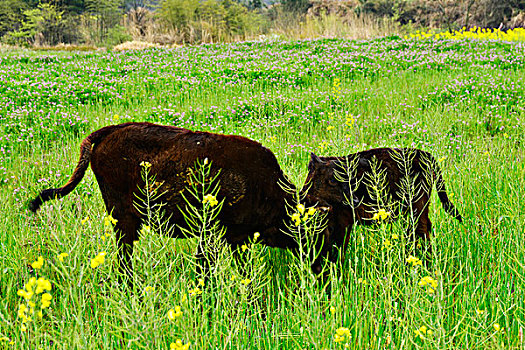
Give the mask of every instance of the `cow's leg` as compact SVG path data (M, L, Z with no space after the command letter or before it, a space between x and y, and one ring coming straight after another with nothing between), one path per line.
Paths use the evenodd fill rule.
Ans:
M115 228L118 254L120 278L127 278L128 285L133 286L133 273L132 258L134 241L138 239L138 232L140 225L140 219L131 214L118 215L118 212L113 214L117 221Z
M127 279L128 286L133 287L133 275L132 258L134 241L138 239L138 232L141 222L140 218L132 213L133 207L133 195L129 195L124 191L115 189L115 185L108 185L103 177L95 175L98 182L105 205L107 213L117 220L114 229L116 235L117 253L119 268L119 280L123 283L123 279Z
M209 272L209 257L206 250L206 240L201 237L199 240L195 256L196 262L196 274L198 278L206 279Z
M237 243L229 243L231 248L233 260L232 262L237 268L238 273L239 272L240 276L243 276L243 278L247 275L246 268L245 260L243 257L242 252L241 245Z

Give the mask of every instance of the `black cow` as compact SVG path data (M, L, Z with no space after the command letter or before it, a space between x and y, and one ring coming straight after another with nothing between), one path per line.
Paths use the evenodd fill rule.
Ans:
M82 180L89 163L97 179L107 211L117 220L115 228L121 269L132 271L131 258L134 243L138 238L143 216L133 204L139 188L145 186L141 176L141 162L148 162L151 166L150 170L160 185L157 193L165 193L157 200L163 203L170 224L172 237L184 237L181 227L186 226L181 208L186 205L183 196L188 180L188 169L193 167L197 159L208 159L212 165L212 176L216 175L221 187L216 199L225 201L218 218L226 228L225 241L234 246L242 245L258 231L262 242L271 247L298 248L295 239L284 233L285 223L289 218L286 206L294 201L294 196L282 189L281 182L291 189L295 188L284 175L273 153L259 143L244 137L192 131L178 127L157 125L149 123L126 123L104 127L94 132L82 141L80 159L69 181L61 188L43 190L30 204L30 210L36 211L44 201L68 195ZM305 203L311 207L317 203L308 196ZM321 268L318 260L311 268L318 273Z

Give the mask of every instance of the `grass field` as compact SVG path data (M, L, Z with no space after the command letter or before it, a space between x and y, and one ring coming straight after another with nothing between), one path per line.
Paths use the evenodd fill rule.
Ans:
M99 349L103 348L166 349L262 349L521 349L525 347L525 136L525 45L495 41L384 38L370 41L312 40L296 42L253 42L119 53L0 51L0 200L5 210L0 221L0 349ZM343 155L374 147L413 146L429 151L440 161L450 198L465 219L462 225L445 213L434 193L429 214L434 225L432 262L426 266L406 262L403 223L354 228L351 234L349 253L336 264L326 264L330 278L324 283L311 274L308 265L288 252L263 246L254 241L241 255L246 266L244 274L236 269L227 248L220 253L216 276L203 287L194 274L196 239L175 240L145 231L136 248L134 258L137 292L132 294L118 282L115 239L91 170L72 194L47 204L35 215L27 211L27 203L43 188L63 186L77 164L81 139L102 126L128 121L151 121L199 130L242 135L259 141L275 153L282 168L299 188L305 180L310 151L320 155ZM43 278L32 287L31 277Z

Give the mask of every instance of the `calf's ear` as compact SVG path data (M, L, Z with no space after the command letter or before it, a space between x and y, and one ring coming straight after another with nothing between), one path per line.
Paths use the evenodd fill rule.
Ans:
M314 169L316 166L317 165L324 163L319 156L318 156L312 152L310 155L310 161L308 165L308 168L310 171Z

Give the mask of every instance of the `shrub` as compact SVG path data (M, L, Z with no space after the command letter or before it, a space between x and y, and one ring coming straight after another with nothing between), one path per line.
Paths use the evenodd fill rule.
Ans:
M165 0L161 4L158 14L159 17L169 31L179 36L180 41L189 43L204 42L230 41L239 37L244 38L249 34L260 31L264 24L264 22L259 14L253 11L249 11L246 7L232 0L204 0L200 2L193 0Z

